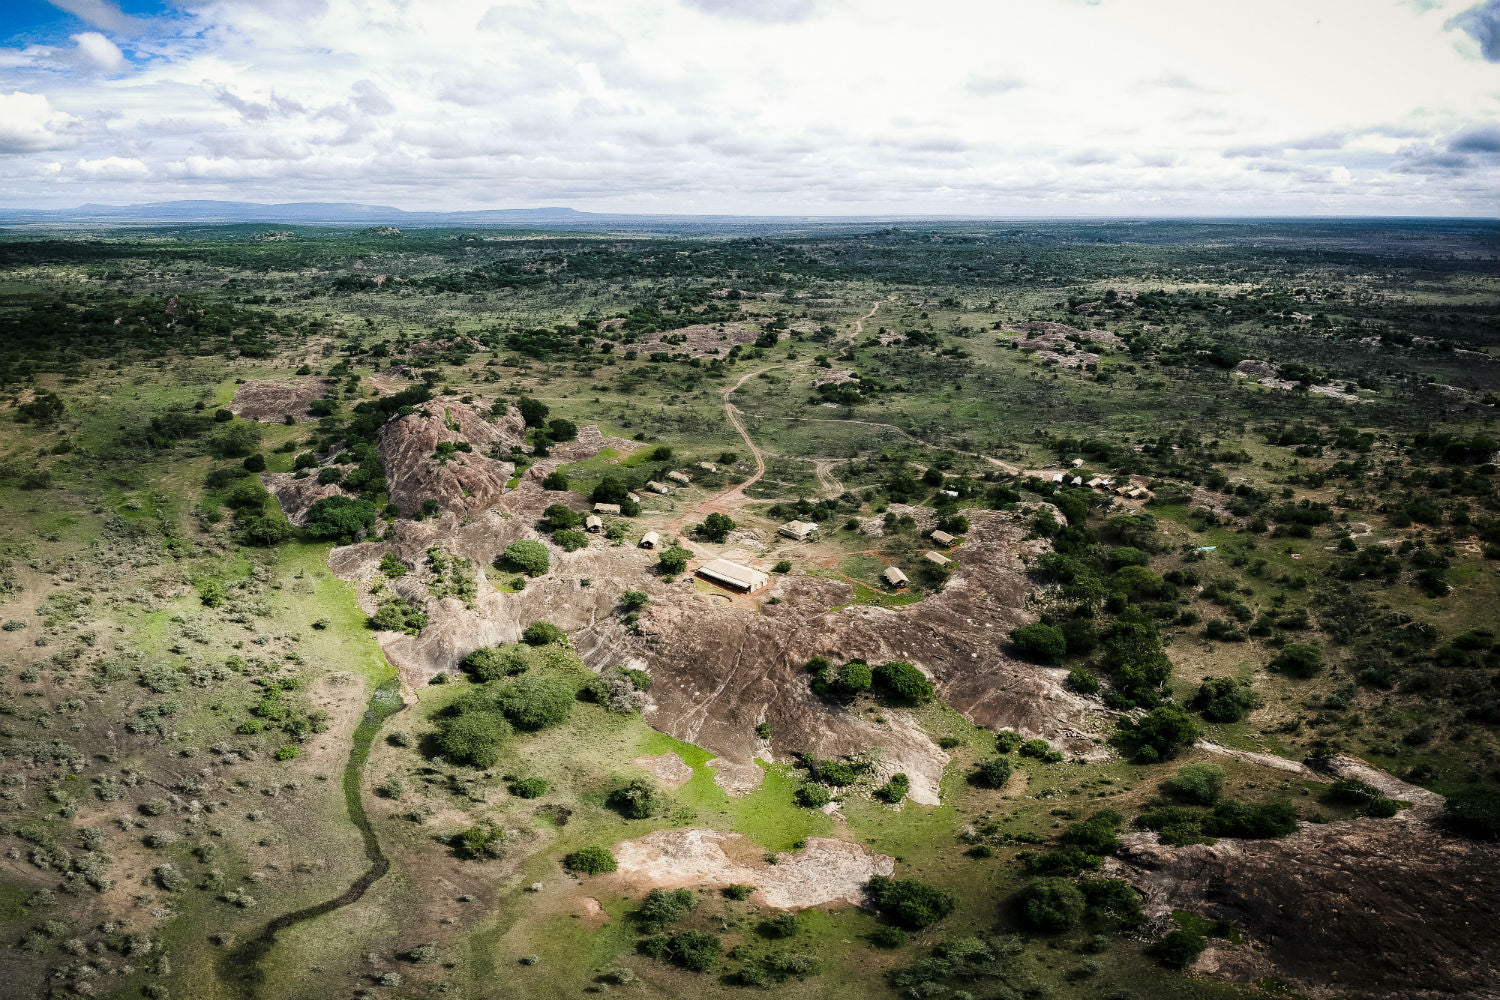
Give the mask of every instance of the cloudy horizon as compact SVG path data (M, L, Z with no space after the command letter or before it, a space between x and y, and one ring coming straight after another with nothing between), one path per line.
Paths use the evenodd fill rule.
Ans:
M1176 0L1044 0L986 4L940 0L920 6L876 0L632 0L405 3L396 0L19 0L0 12L0 206L44 208L189 199L356 202L435 211L562 205L586 211L675 214L1058 216L1099 215L1416 215L1496 217L1500 202L1500 0L1274 0L1231 7Z

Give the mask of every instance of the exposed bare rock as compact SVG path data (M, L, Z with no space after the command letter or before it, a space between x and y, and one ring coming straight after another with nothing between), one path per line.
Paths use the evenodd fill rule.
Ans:
M767 864L759 847L744 835L704 829L659 830L645 836L615 844L612 848L620 869L614 879L634 889L724 886L738 883L756 886L752 900L777 909L792 910L834 903L861 905L865 902L864 886L873 875L892 875L895 859L872 852L860 845L829 838L808 838L803 850L779 853L775 864Z
M314 375L274 380L251 380L238 387L228 409L244 419L263 422L282 422L288 414L299 420L309 418L311 403L323 397L327 390L323 379Z
M1262 360L1246 359L1241 361L1231 370L1231 374L1258 380L1268 378L1274 379L1279 378L1279 370L1272 364Z
M428 498L436 500L441 510L473 515L491 507L505 491L505 485L514 473L513 463L489 457L486 453L498 445L502 451L524 443L524 424L517 410L509 409L504 416L489 419L455 397L436 397L411 414L392 418L378 431L377 448L386 473L389 495L403 515L412 516ZM455 451L443 458L436 451L440 442L467 442L472 452Z
M296 525L304 525L309 508L320 499L341 494L341 488L336 484L330 483L320 484L313 474L299 479L288 473L261 473L260 479L270 493L275 497L289 520Z
M648 772L664 787L675 790L688 783L693 778L694 770L677 753L668 753L659 755L638 757L630 763Z
M575 648L593 670L626 665L648 670L654 680L645 717L655 728L714 751L716 781L735 794L757 786L762 775L754 760L767 752L754 730L759 722L769 723L776 760L803 751L827 758L878 750L880 775L902 771L910 777L914 802L934 802L947 756L902 710L886 711L882 721L813 696L804 663L818 653L834 659L909 660L932 676L943 699L976 723L1040 736L1076 754L1097 757L1105 753L1089 730L1096 705L1064 688L1065 671L1013 660L1006 647L1009 629L1030 619L1022 609L1030 589L1023 559L1033 557L1045 543L1024 540L1025 527L1003 512L976 512L946 590L915 605L893 608L851 604L853 589L841 579L808 575L774 576L769 589L752 599L699 590L688 577L667 585L653 570L656 554L591 535L588 547L569 554L551 547L552 569L517 593L497 593L487 581L493 558L518 537L547 541L532 528L541 510L561 494L547 493L527 475L521 487L500 499L501 508L462 522L455 514L423 522L397 522L392 540L334 549L329 564L342 577L360 582L375 577L381 556L389 550L417 570L393 582L394 590L425 602L425 551L432 545L471 560L480 576L479 598L473 611L454 600L426 601L430 621L419 637L382 633L381 644L408 683L418 688L481 645L514 642L531 621L547 620L569 632ZM626 589L642 590L651 598L634 632L621 624L616 603ZM373 612L376 598L360 587L360 602Z
M1386 998L1500 998L1500 937L1492 932L1500 923L1500 848L1446 836L1417 817L1410 821L1363 819L1322 825L1306 824L1285 840L1223 840L1215 844L1174 848L1161 845L1154 834L1126 834L1119 858L1109 863L1110 873L1127 878L1146 894L1148 916L1158 932L1171 929L1170 910L1185 909L1232 922L1249 940L1245 947L1217 943L1192 967L1195 972L1250 982L1272 974L1305 995ZM1423 823L1420 836L1414 835L1411 822Z
M1124 343L1114 334L1098 329L1082 330L1056 322L1033 321L1019 325L1017 329L1025 335L1019 342L1019 346L1036 349L1036 359L1066 367L1077 368L1098 363L1099 355L1088 349L1088 342L1106 348L1120 348Z

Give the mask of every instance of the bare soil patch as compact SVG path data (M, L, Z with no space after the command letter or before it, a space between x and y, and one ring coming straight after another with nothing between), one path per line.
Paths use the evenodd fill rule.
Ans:
M310 404L326 395L326 383L321 377L306 376L274 380L252 380L239 386L227 409L247 420L280 423L288 414L299 420L310 418Z
M861 845L830 838L809 838L801 851L779 853L775 864L767 864L759 847L744 835L704 829L661 830L636 839L616 843L612 849L620 868L615 880L634 890L707 886L721 888L735 883L757 886L752 900L773 908L791 910L830 904L861 905L865 902L864 886L873 875L891 875L895 859L869 851Z
M675 790L688 783L694 775L693 768L689 765L676 753L667 753L662 755L637 757L630 763L648 772L664 787Z

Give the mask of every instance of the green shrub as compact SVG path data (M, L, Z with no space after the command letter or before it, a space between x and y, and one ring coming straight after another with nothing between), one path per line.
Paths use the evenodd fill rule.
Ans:
M677 545L673 545L660 553L658 560L658 566L664 574L671 575L679 574L685 570L692 556L690 551Z
M424 611L410 604L402 597L391 597L380 604L375 615L370 618L368 623L371 628L380 630L399 631L415 636L426 626L428 619Z
M695 534L715 543L723 543L731 532L737 527L737 523L725 514L715 512L708 515L705 520L693 529Z
M587 547L589 539L585 532L574 529L559 530L553 534L553 542L567 552L573 552Z
M908 939L906 932L897 927L890 925L879 925L867 935L867 940L876 947L887 949L899 948L905 945Z
M899 803L909 792L909 779L906 774L897 772L888 781L873 792L874 796L889 804Z
M615 858L606 847L598 846L584 847L565 856L564 865L568 870L579 873L593 875L617 871L618 866Z
M1024 741L1022 736L1012 730L1001 730L994 735L997 753L1006 754L1013 752L1019 748Z
M808 666L815 671L811 685L813 692L821 697L843 700L848 700L870 690L873 685L873 672L863 660L852 661L841 668L834 668L825 657L813 657Z
M351 543L364 535L374 523L377 513L374 504L367 500L344 496L330 496L316 501L309 510L304 528L309 535L315 538L332 538L344 544Z
M1128 882L1119 879L1099 878L1084 878L1078 884L1086 901L1086 920L1098 928L1134 930L1144 925L1145 919L1142 907L1142 897Z
M563 504L551 504L543 510L543 528L548 531L556 531L577 528L583 524L583 516Z
M894 661L877 666L873 672L873 685L889 700L904 703L921 703L931 700L935 693L934 685L920 670L910 663L902 661Z
M461 667L474 681L482 683L525 672L528 668L528 661L525 653L517 647L486 646L472 651L461 663Z
M832 798L831 791L824 785L815 783L806 783L799 787L795 796L799 805L808 808L820 808L830 802Z
M1034 758L1047 763L1055 763L1062 760L1062 754L1052 749L1050 745L1043 739L1031 739L1021 744L1019 750L1021 756Z
M503 554L504 568L534 576L540 576L548 571L550 563L548 551L542 543L528 539L522 539L508 544Z
M546 477L542 483L542 488L548 491L565 492L569 490L570 484L567 476L561 470L555 470Z
M719 937L710 933L690 930L674 935L669 939L666 950L666 957L675 964L691 971L704 972L716 967L722 953L722 944Z
M736 883L725 887L721 891L723 896L730 899L738 901L746 901L753 893L756 887L743 884Z
M1220 766L1209 763L1195 763L1181 766L1173 776L1162 784L1162 788L1170 794L1179 799L1201 805L1211 805L1218 801L1227 778L1227 772Z
M543 646L555 644L567 646L567 635L558 627L545 621L537 621L530 624L523 632L522 638L525 643L532 646Z
M255 474L265 471L266 467L266 460L262 454L256 453L243 460L242 466L246 471Z
M1190 705L1211 721L1225 723L1243 721L1252 710L1260 705L1261 700L1248 681L1238 681L1232 678L1208 678L1203 681Z
M1297 824L1296 809L1288 802L1275 800L1250 804L1233 801L1220 801L1202 822L1202 830L1209 835L1255 839L1279 839L1295 831Z
M1066 640L1061 629L1039 622L1014 629L1010 632L1010 639L1022 656L1043 663L1056 663L1065 655L1067 648Z
M1206 939L1199 933L1182 929L1178 929L1170 932L1161 939L1147 947L1146 951L1164 965L1176 969L1186 968L1207 946Z
M536 799L547 793L550 783L545 779L537 777L516 779L509 784L509 791L515 796L525 799Z
M1321 671L1323 664L1323 653L1318 645L1301 643L1288 643L1270 663L1267 668L1295 678L1305 679L1316 675Z
M971 783L985 787L997 789L1004 787L1014 770L1008 757L1002 756L996 756L977 764L970 776Z
M946 891L916 880L896 880L883 876L871 877L866 887L872 902L886 919L899 926L911 929L922 929L942 919L952 912L956 905L956 898Z
M1079 693L1088 695L1097 694L1101 686L1099 678L1090 671L1084 668L1075 668L1069 671L1067 679L1067 686L1072 690Z
M490 859L502 857L507 833L489 821L470 827L456 835L452 841L454 847L462 857L473 859Z
M535 731L557 725L566 720L577 697L577 690L574 685L558 677L526 675L512 682L496 695L495 702L507 718L518 730Z
M1444 819L1446 824L1453 829L1468 836L1483 840L1500 840L1500 793L1494 789L1481 786L1473 786L1456 791L1448 796L1445 804Z
M397 579L407 574L409 568L393 553L388 552L383 555L379 568L383 575L390 579Z
M620 606L627 611L638 611L649 604L649 597L645 592L634 590L626 590L620 597Z
M684 916L696 906L697 900L693 893L686 889L672 890L652 889L632 916L646 930L653 933Z
M1322 800L1329 803L1354 806L1360 814L1377 818L1390 818L1399 811L1398 803L1367 783L1351 778L1344 778L1336 781L1323 793Z
M444 717L438 721L437 744L446 758L456 763L466 763L478 768L489 768L498 763L504 742L512 729L503 715L496 711L472 710Z
M647 819L661 811L665 804L664 797L658 788L644 779L637 778L610 793L606 803L627 819Z
M1152 709L1139 722L1132 724L1123 719L1121 725L1128 739L1134 742L1138 756L1147 748L1151 750L1150 760L1167 759L1173 756L1181 749L1192 744L1199 736L1198 726L1187 712L1176 704L1164 704Z
M1083 892L1070 881L1064 878L1051 877L1034 880L1023 892L1021 899L1021 914L1026 926L1043 933L1059 933L1071 929L1082 918L1086 904Z

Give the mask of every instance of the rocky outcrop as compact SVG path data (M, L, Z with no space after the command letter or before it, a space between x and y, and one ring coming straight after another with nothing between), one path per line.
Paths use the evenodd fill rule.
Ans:
M472 516L492 507L505 490L515 468L511 462L489 456L492 451L508 452L512 446L524 444L525 426L518 412L511 407L502 417L487 417L455 397L436 397L411 414L391 418L377 433L377 448L385 470L389 496L404 516L416 515L426 500L435 500L439 510ZM439 443L466 443L472 451L438 452Z

